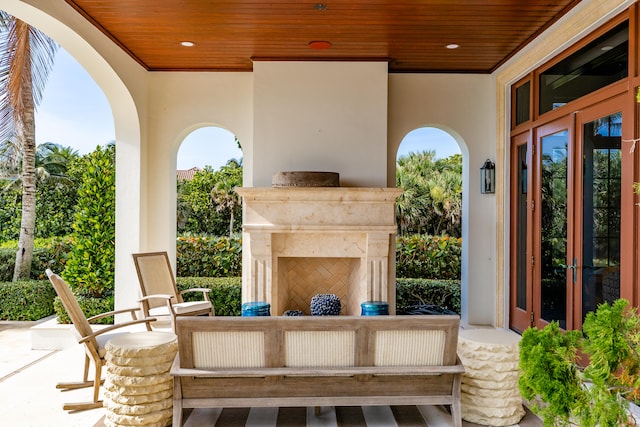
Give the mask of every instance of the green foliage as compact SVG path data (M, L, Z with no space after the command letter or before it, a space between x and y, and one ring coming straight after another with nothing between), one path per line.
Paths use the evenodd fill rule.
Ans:
M74 211L77 200L77 173L72 173L72 165L78 160L78 153L71 148L51 143L44 143L39 145L36 154L36 173L37 177L36 196L36 220L35 237L43 237L64 236L70 234ZM0 223L4 225L0 230L0 241L17 240L19 236L20 219L22 206L20 179L13 181L0 181ZM0 173L2 168L0 164Z
M418 279L397 279L396 283L397 289L396 303L397 307L405 307L421 303L438 305L458 313L460 312L460 281L445 281ZM241 316L241 277L212 278L208 277L179 277L175 280L180 291L192 288L207 288L212 289L210 296L217 315L222 316ZM197 300L202 296L198 293L188 293L184 295L185 301Z
M401 309L420 304L435 305L460 314L461 310L461 288L459 280L442 280L426 279L404 278L396 278L396 308Z
M226 277L241 276L242 248L241 238L237 235L231 238L223 237L182 237L178 238L176 243L177 261L177 276L182 277Z
M53 314L53 302L55 295L55 291L48 281L40 281L31 280L27 281L9 282L0 283L0 320L25 321L35 321Z
M78 201L73 228L73 235L74 243L65 269L61 275L70 285L76 294L98 298L109 295L114 289L115 253L115 145L110 145L105 148L97 147L95 151L83 157L84 164L81 184L78 190Z
M31 272L31 279L45 279L45 270L49 268L56 272L62 271L66 262L68 254L71 250L72 240L68 237L62 238L36 239ZM17 242L11 241L0 245L0 282L7 281L11 281L15 262L15 256L17 248Z
M241 277L225 277L221 278L203 277L178 277L176 280L178 288L181 291L191 288L208 288L212 290L209 295L214 307L216 316L237 316L241 315ZM200 293L187 293L183 295L185 301L190 301L197 300L202 297Z
M556 321L541 330L530 328L524 331L520 345L520 369L519 386L522 396L530 402L531 407L542 419L545 426L557 426L570 425L570 420L577 402L586 402L586 396L579 379L579 368L577 362L577 355L581 333L577 331L568 331L564 334ZM539 403L538 398L545 404Z
M444 236L411 235L397 238L396 253L396 277L443 279L459 280L461 276L461 239Z
M56 313L60 323L71 323L65 310L48 280L0 284L0 320L36 320ZM460 313L460 281L443 281L424 279L397 279L397 307L402 308L422 303L436 305ZM191 288L208 288L212 290L210 297L218 316L241 316L241 277L225 277L221 278L203 277L177 277L176 280L179 291ZM113 294L103 298L92 298L80 295L77 299L87 317L112 310L113 304ZM192 301L201 298L201 293L186 293L184 297L185 301ZM26 294L34 296L25 303L21 296ZM99 323L112 323L113 319L108 318ZM34 290L22 287L23 283Z
M106 295L99 298L82 295L76 295L77 301L87 318L113 310L114 304L114 295ZM56 296L53 303L55 313L59 323L70 324L71 322L63 305L60 299ZM113 316L109 316L90 323L95 324L113 324L114 320Z
M628 411L628 399L637 399L640 394L640 356L638 352L640 341L640 322L635 309L627 309L628 301L618 300L611 304L601 304L596 311L588 314L583 323L584 336L580 331L562 331L555 321L541 330L530 328L524 332L520 344L520 369L519 388L524 398L529 400L531 409L541 417L545 426L577 425L587 427L596 426L611 427L635 424ZM583 371L579 364L579 354L584 354L588 363Z
M233 190L238 186L242 186L242 168L241 163L233 159L216 171L207 165L203 171L198 171L190 181L177 181L177 229L180 234L189 234L200 235L204 234L221 236L229 234L230 227L234 232L239 232L241 228L241 216L241 211L238 197Z
M417 153L413 152L398 159L396 169L396 186L404 190L403 194L398 198L396 205L396 217L399 229L399 235L416 233L437 235L446 234L457 237L461 236L462 188L462 155L454 155L444 159L434 160L435 151L424 151Z

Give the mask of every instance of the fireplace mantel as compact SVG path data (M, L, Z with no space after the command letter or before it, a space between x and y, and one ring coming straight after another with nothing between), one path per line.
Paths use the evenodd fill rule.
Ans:
M403 190L394 188L308 187L274 188L245 188L235 190L243 199L243 257L242 302L265 301L271 304L272 315L281 315L285 310L298 309L308 313L308 303L315 293L336 293L344 303L343 314L359 314L361 301L388 301L391 313L395 313L395 200Z

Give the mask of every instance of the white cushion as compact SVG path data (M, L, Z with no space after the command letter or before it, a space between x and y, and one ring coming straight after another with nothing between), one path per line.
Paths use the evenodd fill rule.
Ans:
M172 306L177 315L184 314L196 311L206 310L211 308L211 303L207 301L195 301L193 302L186 302L173 304ZM152 317L169 315L169 311L167 305L156 307L149 310L149 315Z

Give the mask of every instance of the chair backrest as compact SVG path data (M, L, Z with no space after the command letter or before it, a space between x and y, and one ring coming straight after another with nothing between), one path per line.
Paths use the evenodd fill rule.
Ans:
M47 269L46 273L70 318L76 330L80 337L85 337L91 335L93 331L87 319L69 285L58 275ZM93 339L86 343L97 348L99 344Z
M171 301L175 303L183 301L178 291L172 269L169 260L167 252L154 252L150 253L140 253L132 255L136 269L141 289L142 296L160 294L173 295L175 299ZM151 307L160 306L166 304L163 300L153 300L148 302Z

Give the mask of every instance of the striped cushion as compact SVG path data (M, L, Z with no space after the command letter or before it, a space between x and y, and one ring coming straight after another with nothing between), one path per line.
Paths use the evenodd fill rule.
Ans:
M193 357L194 367L202 369L223 368L259 368L265 366L264 339L263 333L259 331L248 331L244 332L193 332Z
M355 331L287 331L285 334L285 365L289 367L335 367L354 366L355 362Z
M436 330L431 331L425 330L413 331L409 330L376 331L376 346L374 362L375 366L437 366L442 365L443 361L445 341L445 332Z

